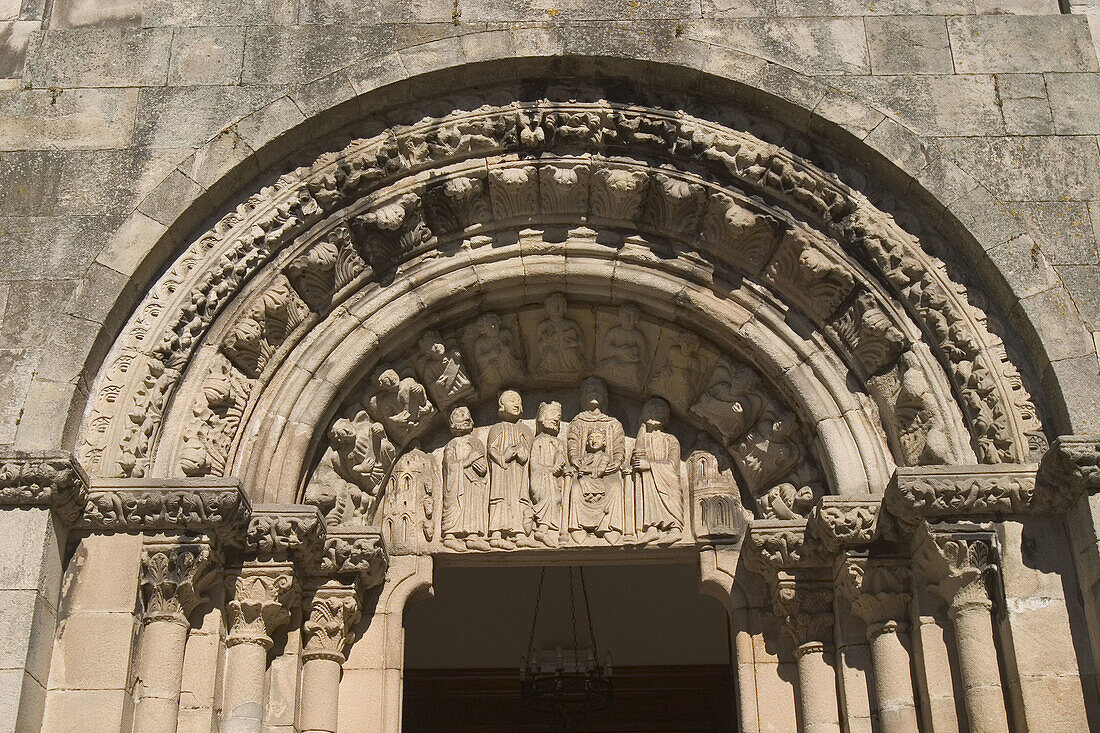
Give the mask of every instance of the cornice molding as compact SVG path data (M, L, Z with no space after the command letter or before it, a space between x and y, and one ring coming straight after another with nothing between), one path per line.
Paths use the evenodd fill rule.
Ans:
M87 476L70 453L48 452L14 452L0 455L0 507L11 506L39 506L52 508L63 521L71 524L79 517L83 509L88 491Z

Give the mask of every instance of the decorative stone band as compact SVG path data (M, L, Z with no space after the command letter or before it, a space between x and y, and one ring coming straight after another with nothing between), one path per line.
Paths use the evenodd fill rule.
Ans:
M251 503L236 480L208 478L194 479L113 479L93 480L82 514L75 523L76 527L97 531L132 531L151 532L164 531L206 533L225 539L243 535L251 512Z
M922 519L941 520L1039 513L1054 513L1055 507L1045 499L1036 497L1036 464L1011 466L997 465L899 467L885 494L884 504L906 535L915 530Z
M166 621L188 626L188 618L212 586L217 576L219 559L210 541L203 536L160 534L146 538L143 545L139 584L143 622Z
M807 522L803 520L755 520L750 524L743 549L749 566L767 578L780 570L817 567L823 568L831 565L819 544L809 536Z
M0 456L0 506L47 506L55 510L62 520L71 523L79 517L87 495L87 479L83 471L70 454L53 452L16 452Z
M1040 462L1037 479L1037 492L1049 505L1066 511L1083 493L1100 490L1100 435L1064 435L1055 440Z
M319 510L315 506L299 504L259 504L253 507L244 539L244 552L260 559L295 558L303 569L317 566L324 545L325 527Z

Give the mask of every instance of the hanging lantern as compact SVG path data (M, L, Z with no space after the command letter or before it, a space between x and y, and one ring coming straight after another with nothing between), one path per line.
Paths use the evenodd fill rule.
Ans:
M573 649L564 651L559 644L553 651L534 649L534 640L546 571L543 566L540 577L527 653L520 661L519 672L522 700L527 708L547 716L552 720L556 733L578 733L589 714L608 708L613 700L611 656L609 651L601 664L595 639L583 567L578 569L591 647L582 649L577 641L576 603L573 568L568 569L570 606Z

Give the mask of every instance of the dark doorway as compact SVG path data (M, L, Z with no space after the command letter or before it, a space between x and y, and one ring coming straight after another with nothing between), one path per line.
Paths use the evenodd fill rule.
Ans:
M581 730L588 733L727 733L734 730L734 684L726 616L717 602L698 593L698 571L693 565L586 566L594 629L601 654L610 649L614 657L612 707L591 716ZM435 599L412 606L406 614L406 656L403 733L547 733L553 729L549 721L524 707L520 697L518 665L528 643L540 569L536 567L440 568L436 570ZM572 624L565 568L549 568L547 572L535 643L539 648L571 647ZM578 615L581 645L586 642L585 623Z

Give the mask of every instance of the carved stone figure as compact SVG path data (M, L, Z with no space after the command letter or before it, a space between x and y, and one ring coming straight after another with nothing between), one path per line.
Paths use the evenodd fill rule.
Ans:
M641 387L644 383L646 372L646 366L643 360L648 354L647 338L638 326L639 312L634 306L624 305L618 309L618 323L607 331L605 337L599 346L598 366L603 375L612 375L635 387Z
M899 365L900 376L898 393L895 399L894 417L904 459L907 465L949 464L952 452L943 418L936 406L931 386L912 353L907 352L902 355Z
M530 495L535 525L534 538L546 545L556 545L561 525L562 503L562 490L567 467L567 458L565 445L559 435L562 412L561 404L557 402L540 403L536 421L536 434L532 444L529 466L530 472Z
M739 463L742 473L754 495L758 496L796 466L802 456L802 448L796 441L797 425L794 415L786 411L766 419L730 448Z
M375 511L382 486L394 463L396 449L386 435L383 426L369 417L365 411L359 411L352 419L340 418L334 422L328 433L330 445L325 451L313 480L307 490L306 501L319 506L326 515L326 523L330 525L347 524L365 524Z
M401 379L394 369L385 369L376 377L376 391L370 399L369 406L371 415L383 424L391 438L400 445L404 445L413 438L419 436L425 427L427 422L436 412L434 405L430 402L423 386L411 377Z
M679 407L686 409L692 400L701 371L700 343L697 336L690 332L683 332L678 335L677 342L667 349L663 363L657 371L652 383L653 389Z
M420 376L423 380L432 399L440 409L444 409L455 403L472 395L474 388L464 369L459 350L453 347L448 347L438 333L430 331L419 340L419 353L414 359L414 363Z
M769 519L791 520L806 518L815 503L815 497L812 488L808 486L797 487L790 483L781 483L771 488L762 496L758 498L758 505L762 518Z
M750 367L734 364L723 357L717 364L703 393L691 408L691 412L707 421L717 429L726 441L735 440L743 435L757 420L765 404L757 375Z
M489 514L490 546L501 549L513 549L518 543L521 547L531 542L527 536L532 528L532 510L529 493L529 478L527 466L530 456L532 436L528 428L519 423L522 412L522 401L518 392L507 390L500 394L498 402L498 415L501 421L490 429L487 441L490 473Z
M638 524L641 532L637 540L641 544L655 542L659 544L672 544L681 538L683 527L683 497L680 476L680 445L676 438L664 430L669 420L669 405L662 398L652 398L643 405L641 415L642 424L635 442L631 459L639 518Z
M453 437L445 446L443 461L443 489L441 517L441 533L444 546L458 550L467 549L490 550L486 537L488 530L488 468L484 446L481 441L471 435L474 426L470 411L466 406L453 409L450 418L450 426Z
M547 317L537 325L537 343L534 364L542 373L559 375L564 374L575 374L581 371L584 364L585 339L579 325L574 321L566 317L566 298L558 292L547 297L545 304Z
M567 441L568 457L574 472L568 499L568 532L577 543L583 543L589 533L602 537L614 545L623 535L623 471L625 456L625 437L621 422L603 412L607 402L607 391L604 382L597 378L588 378L581 385L582 404L587 408L571 421Z
M512 333L502 327L500 317L494 313L488 313L481 316L476 322L474 328L477 334L473 347L473 356L482 390L493 391L502 386L518 382L523 377L523 370L514 350L514 339Z

